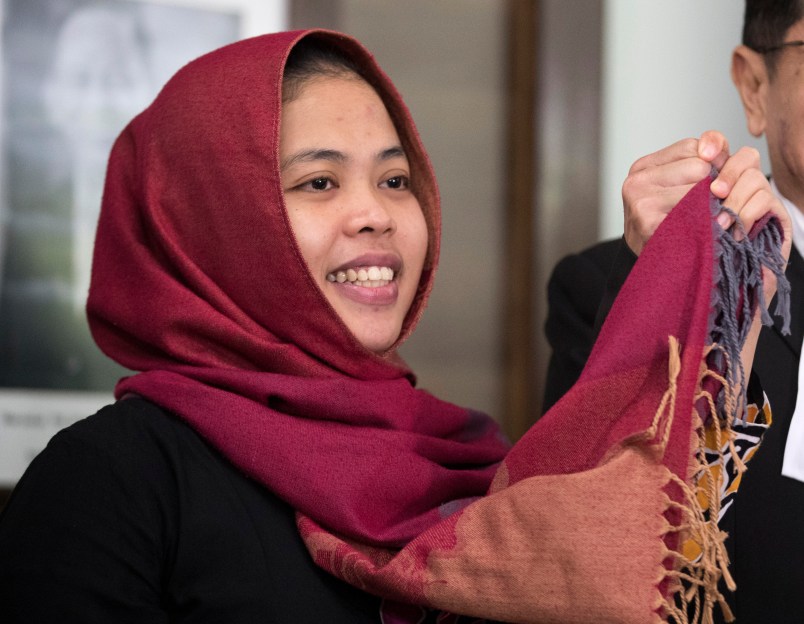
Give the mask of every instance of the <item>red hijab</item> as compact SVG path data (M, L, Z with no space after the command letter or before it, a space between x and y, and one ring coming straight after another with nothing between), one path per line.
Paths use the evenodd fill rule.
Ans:
M408 112L391 83L361 44L337 32L309 31L265 35L225 47L188 64L169 81L152 105L130 123L116 142L111 155L96 242L88 315L94 338L107 355L138 373L119 382L115 395L141 395L182 418L235 465L295 508L299 530L314 560L325 569L362 589L406 603L512 622L657 622L673 615L681 567L699 583L708 600L715 596L724 549L715 521L704 521L696 492L701 472L697 434L701 424L694 410L706 372L705 345L711 341L711 311L719 256L706 180L697 186L666 220L643 253L607 323L578 385L509 452L495 424L486 416L443 402L414 387L414 376L393 351L379 356L360 346L330 306L307 270L285 211L278 161L283 66L292 47L305 36L325 40L353 59L389 109L412 169L412 185L428 224L429 246L423 274L399 341L410 335L425 305L437 263L440 227L438 194L432 170ZM678 549L682 536L700 542L704 563L685 561Z
M361 44L336 32L280 33L246 40L205 55L183 68L168 82L152 105L131 122L116 142L111 155L96 242L88 315L94 338L104 352L123 365L141 373L120 381L115 394L136 393L181 416L237 465L303 513L316 517L337 532L372 543L402 545L439 517L439 506L483 494L507 448L492 420L441 401L413 387L414 376L393 350L381 357L358 343L325 299L307 268L286 215L278 162L283 66L293 45L304 37L316 37L336 46L358 64L389 110L411 165L412 185L428 223L428 253L418 291L405 321L399 343L413 331L431 288L439 250L440 205L432 169L410 116L393 85Z

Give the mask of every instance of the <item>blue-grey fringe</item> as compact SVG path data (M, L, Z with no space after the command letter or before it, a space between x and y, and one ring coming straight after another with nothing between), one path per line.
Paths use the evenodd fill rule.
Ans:
M774 314L782 318L782 333L790 334L790 285L785 275L786 263L781 254L783 233L777 217L772 217L756 232L747 233L738 215L711 195L710 206L712 216L715 256L715 267L710 339L717 348L711 352L709 364L712 369L721 372L733 389L741 388L738 402L742 407L736 412L745 420L747 405L746 397L747 385L740 353L751 326L755 310L759 307L763 325L772 325L773 321L767 310L763 288L763 266L776 276L777 284L776 304ZM714 218L722 211L728 213L735 219L734 224L725 231ZM722 403L724 392L718 392L718 402Z

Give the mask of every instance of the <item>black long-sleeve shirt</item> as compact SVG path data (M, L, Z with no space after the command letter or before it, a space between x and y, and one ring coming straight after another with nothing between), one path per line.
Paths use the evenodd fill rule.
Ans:
M117 403L57 434L24 474L0 519L0 623L136 623L355 623L380 621L380 600L351 587L315 566L296 530L293 509L245 476L204 442L190 427L145 400L131 399Z

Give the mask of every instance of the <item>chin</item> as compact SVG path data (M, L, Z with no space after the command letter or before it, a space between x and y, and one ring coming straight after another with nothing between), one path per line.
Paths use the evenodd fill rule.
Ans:
M370 351L374 352L375 354L382 355L388 351L393 345L396 341L396 339L392 340L382 341L372 341L360 340L361 344Z
M367 349L379 355L386 353L396 342L402 329L395 327L393 331L382 332L381 334L375 333L368 334L359 332L353 332L358 341Z

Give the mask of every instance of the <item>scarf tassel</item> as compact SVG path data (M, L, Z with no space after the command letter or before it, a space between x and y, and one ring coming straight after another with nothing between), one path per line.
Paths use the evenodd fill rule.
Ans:
M692 417L696 426L693 436L689 483L673 474L671 480L681 493L681 501L671 501L668 507L680 513L681 521L667 532L678 535L679 549L667 551L675 566L667 571L666 579L676 584L661 606L666 620L678 624L713 624L716 603L720 609L726 622L733 622L735 617L721 591L721 581L730 592L736 591L736 584L729 571L729 561L725 546L728 535L717 526L721 511L721 495L729 459L736 475L745 472L746 466L735 445L737 435L732 426L738 419L745 420L748 406L746 377L740 354L753 322L754 310L759 307L763 325L772 325L763 290L763 267L776 277L777 293L774 314L782 318L783 333L790 333L790 286L784 274L786 264L781 254L782 232L777 219L765 218L747 235L738 217L713 197L710 208L713 216L724 210L736 218L731 230L724 230L713 220L716 253L710 334L711 344L704 350ZM659 447L663 451L666 446L673 417L677 378L680 368L680 350L678 341L671 336L669 342L669 385L648 434L655 436L659 428L665 429ZM707 450L716 452L714 462L706 457ZM707 446L707 429L711 440Z
M726 533L719 529L721 475L726 466L726 456L722 451L723 445L718 445L718 461L711 465L705 456L706 438L703 422L696 411L693 415L696 421L690 470L693 476L689 482L671 473L668 481L676 485L680 494L680 500L669 500L667 511L678 513L680 521L667 527L666 537L675 536L679 545L677 549L667 549L666 553L672 564L665 572L664 581L670 583L671 589L659 607L662 618L677 624L712 624L715 603L719 606L727 622L732 622L734 617L718 586L722 578L729 591L734 591L736 585L728 569L729 561L725 546ZM671 336L669 340L668 385L649 429L644 432L643 439L662 454L667 447L674 419L678 376L681 369L681 349L678 340ZM732 441L735 436L728 419L720 417L715 400L704 390L697 395L707 401L718 440ZM734 389L718 372L703 368L699 380L700 387L710 377L715 376L722 382L728 405L735 406ZM736 469L741 472L746 468L741 462ZM697 555L687 554L691 548Z

